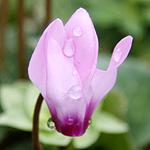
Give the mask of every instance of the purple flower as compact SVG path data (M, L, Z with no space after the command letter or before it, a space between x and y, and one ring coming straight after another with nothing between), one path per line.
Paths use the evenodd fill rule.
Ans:
M93 112L97 105L107 93L111 90L114 85L116 81L117 73L117 67L124 61L128 54L130 50L133 38L130 36L123 38L116 46L113 52L111 60L107 71L103 71L96 68L97 63L98 51L98 40L93 24L89 15L85 9L81 8L74 13L65 26L59 18L55 20L46 28L39 41L31 58L28 70L31 81L37 86L44 98L48 106L52 116L52 119L55 124L57 131L65 135L72 136L81 136L85 131L89 125L89 121L91 117Z

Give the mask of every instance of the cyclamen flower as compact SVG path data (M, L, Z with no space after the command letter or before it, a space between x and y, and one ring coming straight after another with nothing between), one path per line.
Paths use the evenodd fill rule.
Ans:
M65 135L72 136L80 136L84 134L89 124L89 121L95 108L105 95L111 90L114 85L116 81L117 73L117 67L124 61L128 54L130 50L132 43L132 37L128 36L124 38L118 43L114 49L110 63L108 67L107 71L103 71L96 68L97 63L98 51L98 39L93 24L89 15L85 9L81 8L74 13L64 27L63 22L59 19L54 20L45 30L40 39L37 45L31 58L28 70L30 79L37 87L41 93L45 100L52 115L52 119L55 124L57 131Z

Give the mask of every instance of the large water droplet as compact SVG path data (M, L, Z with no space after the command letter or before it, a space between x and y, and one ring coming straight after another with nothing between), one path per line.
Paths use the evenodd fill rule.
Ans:
M75 53L75 47L73 43L73 39L71 38L67 40L66 39L65 45L63 49L63 51L64 55L68 57L72 57Z
M88 127L89 129L92 123L92 119L91 120L90 118Z
M114 59L117 63L119 61L122 55L122 51L120 49L120 48L116 50L114 54Z
M70 118L66 121L66 124L71 125L75 124L74 123L74 120Z
M55 124L52 120L52 118L49 118L47 122L47 125L50 130L55 130L56 129Z
M73 73L73 75L77 75L78 74L77 70L74 70Z
M82 29L78 26L76 26L73 30L74 35L77 36L81 36L82 34Z
M82 94L82 90L80 86L76 85L72 87L69 91L69 96L73 99L77 99L81 98Z

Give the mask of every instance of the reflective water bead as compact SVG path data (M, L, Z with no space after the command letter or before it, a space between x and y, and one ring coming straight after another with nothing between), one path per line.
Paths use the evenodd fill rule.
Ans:
M73 73L73 75L77 75L78 74L77 70L74 70Z
M82 29L78 26L76 26L73 30L74 35L77 36L81 36L82 34Z
M114 54L114 59L117 63L119 61L122 55L122 51L120 49L120 48L116 50Z
M72 88L70 88L69 92L69 96L73 99L77 99L81 98L82 94L82 90L80 86L78 85L73 86Z
M89 129L92 123L92 119L91 120L90 118L88 127Z
M66 124L71 125L75 124L74 123L74 120L70 118L66 121Z
M56 129L55 124L52 120L52 118L49 118L47 122L47 125L50 130L55 130Z
M66 39L65 45L63 49L63 52L66 57L72 57L75 53L75 47L73 43L73 39L71 38L67 40Z

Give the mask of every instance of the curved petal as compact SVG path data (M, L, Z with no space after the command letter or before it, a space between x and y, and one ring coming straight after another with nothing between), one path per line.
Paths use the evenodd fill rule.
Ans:
M68 97L67 96L65 102L69 105L60 106L62 107L57 107L50 102L49 100L48 102L48 106L51 112L52 118L52 119L55 123L56 129L63 134L69 136L80 136L84 133L87 128L89 124L88 108L86 103L84 102L86 101L84 96L81 96L83 97L77 100L73 100ZM70 102L71 101L73 102Z
M44 97L46 96L46 78L47 58L47 41L50 36L59 43L59 44L62 48L64 44L64 40L66 37L66 35L62 21L59 19L57 19L51 23L45 30L42 35L33 53L29 63L28 72L30 80L36 85Z
M47 48L47 61L46 84L46 99L49 99L55 106L59 106L65 104L64 101L65 96L68 94L71 88L72 87L76 85L82 88L82 83L81 83L79 74L73 74L76 69L73 64L71 60L66 57L65 57L59 44L53 39L49 37ZM77 91L78 93L78 88ZM79 96L80 98L80 95Z
M116 81L117 73L117 69L115 69L108 71L103 71L96 69L92 80L91 85L93 89L93 96L91 100L89 108L90 113L90 117L91 116L93 112L97 105L102 99L113 87Z
M124 63L123 62L126 58L127 57L129 52L132 45L133 37L129 35L130 36L127 36L117 43L117 44L114 49L111 59L108 69L109 70L110 70L117 68L120 64Z
M91 79L93 75L95 68L96 68L98 51L98 41L97 36L95 31L94 26L90 17L86 10L82 8L80 8L75 12L66 24L65 27L65 29L67 33L68 38L72 38L73 39L75 44L76 52L74 56L74 63L76 68L80 75L83 85L86 85Z

